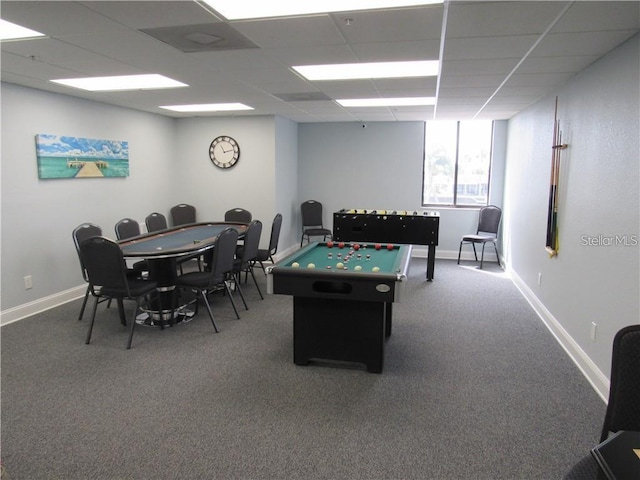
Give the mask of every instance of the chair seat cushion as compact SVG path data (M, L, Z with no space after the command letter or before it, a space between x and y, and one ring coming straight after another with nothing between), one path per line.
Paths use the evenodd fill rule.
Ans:
M132 278L128 278L129 290L131 297L128 297L126 289L121 288L117 288L106 286L102 286L100 289L100 294L104 296L128 298L133 298L138 297L157 288L157 282Z
M483 243L490 242L494 242L498 240L495 236L491 235L473 234L469 234L471 235L466 235L462 237L462 241L465 242Z
M202 272L198 271L194 271L179 276L177 280L178 285L186 287L191 287L204 289L209 287L211 285L221 284L225 279L225 275L220 275L213 277L211 271L206 271Z
M266 249L260 249L259 248L257 258L256 256L257 261L265 261L269 260L271 255L270 250Z
M329 229L321 228L310 228L304 230L304 234L307 235L312 236L331 235L331 231Z

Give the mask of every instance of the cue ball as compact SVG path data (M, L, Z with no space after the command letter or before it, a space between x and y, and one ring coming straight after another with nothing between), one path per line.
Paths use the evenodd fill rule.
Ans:
M394 246L393 248L393 244L388 244L387 247L388 250L393 250Z
M296 268L297 268L301 265L297 262L293 262L291 265L291 267Z
M376 272L380 271L380 268L376 266L377 267L373 267L372 270L372 272Z
M344 268L344 264L342 262L338 262L336 265L337 270L338 269L342 269Z
M307 268L312 269L316 268L315 267L315 264L313 263L309 263L307 266Z
M382 246L380 245L382 244L375 244L375 248L376 250L380 250Z
M358 265L354 268L355 271L359 271L362 270L362 266Z

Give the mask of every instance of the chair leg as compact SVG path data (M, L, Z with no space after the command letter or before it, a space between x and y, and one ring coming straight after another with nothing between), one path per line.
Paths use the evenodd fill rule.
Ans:
M142 299L148 297L145 294L144 296L137 298L131 321L129 327L129 334L126 349L130 349L132 344L132 340L136 323L137 314L140 309L141 301Z
M126 319L124 307L124 303L122 298L118 298L117 301L118 310L120 318L122 325L126 326Z
M457 263L459 266L461 255L461 250L463 243L462 241L460 242L459 251Z
M475 247L475 243L473 242L471 242L471 244L473 248L475 260L475 261L479 260L477 258L477 253Z
M481 256L480 269L484 268L483 267L483 262L485 247L486 243L484 241L482 244L482 252Z
M224 285L225 289L229 297L237 319L240 319L234 299L231 291L227 282L225 280Z
M238 276L234 275L233 277L234 279L235 285L240 295L246 311L247 309L248 311L248 307L239 281L239 273Z
M135 319L138 308L138 304L137 304L135 310L134 308L134 312L132 320L129 327L129 334L126 349L130 349L132 344L132 340L136 323Z
M250 267L248 270L252 277L255 285L259 293L261 299L264 300L263 294L262 294L253 271L253 268Z
M211 309L211 307L207 297L207 290L206 289L202 290L201 289L201 294L208 312L210 318L215 331L217 333L219 332L216 324L214 318L213 313Z
M96 314L98 303L98 297L95 297L95 301L92 312L92 316L87 335L85 343L88 344L90 343L91 336Z
M87 285L86 293L85 294L80 312L78 320L81 321L83 317L83 316L90 293L90 285Z
M497 261L499 266L501 267L501 264L498 251L497 248L497 244L494 242L493 241L495 251L496 253Z

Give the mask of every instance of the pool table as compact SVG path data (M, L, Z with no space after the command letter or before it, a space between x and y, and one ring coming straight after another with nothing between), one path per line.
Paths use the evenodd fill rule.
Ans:
M408 245L384 244L378 251L373 243L360 244L357 250L354 244L345 244L343 248L336 242L313 242L267 269L267 292L273 294L293 295L294 364L305 365L311 360L363 363L369 372L382 373L386 337L391 335L393 302L400 301L407 282L412 246Z

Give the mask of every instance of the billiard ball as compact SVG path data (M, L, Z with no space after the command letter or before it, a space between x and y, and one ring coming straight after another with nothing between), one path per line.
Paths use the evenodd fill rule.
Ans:
M380 271L380 268L376 266L377 267L373 267L372 270L372 272L376 272Z
M356 271L360 271L362 270L362 266L358 265L353 269Z
M297 268L301 265L297 262L293 262L291 265L291 267L296 268Z
M355 244L353 247L356 251L360 249L360 245L359 244Z
M333 248L334 244L333 241L328 241L326 244L327 247L329 248Z
M375 244L375 248L376 250L380 250L382 248L381 244Z
M313 263L309 263L307 266L307 268L312 269L316 268L315 267L315 264Z
M393 244L388 244L387 246L387 250L391 251L391 249L392 251L394 247Z
M342 247L343 249L345 245L344 242L339 242L338 245L338 247L342 249Z
M344 268L344 264L342 262L338 262L336 265L337 270L338 269L342 269Z

